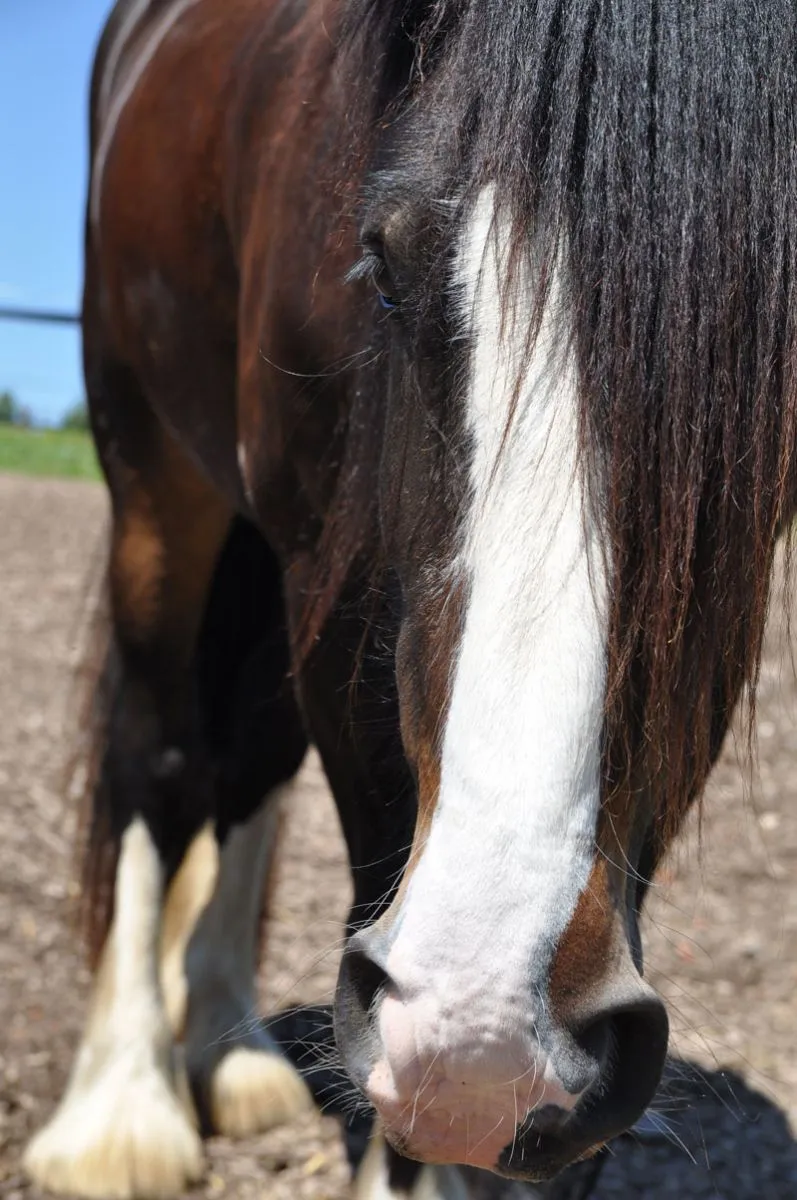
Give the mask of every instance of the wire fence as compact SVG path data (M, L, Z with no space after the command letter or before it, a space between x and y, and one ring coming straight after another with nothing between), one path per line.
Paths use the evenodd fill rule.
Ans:
M80 318L78 314L61 311L34 309L0 306L0 320L65 325L73 326L79 324Z
M77 330L80 324L80 314L63 310L0 305L0 322L34 324L53 327L58 326ZM64 408L62 392L49 386L50 382L35 382L26 372L25 379L38 396L40 402L44 400L49 411L43 422L46 426L52 422L54 409L52 402L57 399L62 401L60 408ZM11 393L4 392L4 398L9 399L14 407L15 415L11 418L13 423L18 423L26 426L35 423L31 407L26 404L18 404ZM84 402L78 401L71 409L67 406L67 414L84 406ZM0 380L0 392L2 392L2 380Z

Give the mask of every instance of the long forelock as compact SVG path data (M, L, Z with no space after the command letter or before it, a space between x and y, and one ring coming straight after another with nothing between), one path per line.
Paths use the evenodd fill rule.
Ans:
M752 697L758 670L776 534L795 508L794 449L797 432L797 299L793 265L797 244L797 14L790 0L728 0L717 6L586 0L426 0L358 0L349 51L373 73L358 133L365 145L427 88L433 88L441 139L461 157L457 185L468 197L493 182L513 230L513 262L519 271L532 251L543 270L566 255L579 377L583 454L600 478L613 572L607 706L607 775L618 787L644 777L655 790L662 831L668 836L702 786L731 712L744 690Z

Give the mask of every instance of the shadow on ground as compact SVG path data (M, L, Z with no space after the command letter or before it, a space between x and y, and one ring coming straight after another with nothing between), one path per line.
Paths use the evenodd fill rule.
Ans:
M685 1061L672 1059L669 1063L664 1082L654 1106L654 1112L640 1132L616 1142L589 1200L666 1200L677 1197L701 1200L795 1200L797 1196L797 1145L786 1116L768 1097L753 1089L734 1071L707 1071Z

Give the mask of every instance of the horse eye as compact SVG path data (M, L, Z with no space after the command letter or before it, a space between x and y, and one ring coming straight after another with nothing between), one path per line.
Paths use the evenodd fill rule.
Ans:
M345 278L347 283L367 278L371 280L378 293L380 302L383 308L390 310L400 307L400 302L396 295L395 290L386 261L382 252L371 245L365 244L363 257L354 265Z
M399 306L399 302L395 297L388 269L384 259L380 256L373 255L374 261L372 271L372 280L379 296L380 303L384 309L389 311L395 309Z

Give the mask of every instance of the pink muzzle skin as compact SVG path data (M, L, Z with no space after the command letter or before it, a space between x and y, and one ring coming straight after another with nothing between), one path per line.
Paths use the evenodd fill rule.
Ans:
M457 1037L452 1019L442 1022L420 998L407 1005L388 993L379 1004L378 1027L382 1050L369 1075L365 1089L389 1135L409 1156L438 1164L456 1163L491 1169L531 1113L545 1109L560 1109L563 1117L575 1108L592 1080L591 1072L578 1093L569 1092L557 1077L552 1064L530 1032L499 1038L498 1031L460 1026Z

